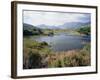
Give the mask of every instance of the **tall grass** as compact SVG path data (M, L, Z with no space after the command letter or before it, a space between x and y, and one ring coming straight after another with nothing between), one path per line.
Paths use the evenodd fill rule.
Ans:
M56 52L56 59L52 61L53 65L53 67L67 67L80 66L90 66L91 65L90 62L90 44L86 44L82 50L73 50L65 52L61 52L57 54ZM59 54L60 54L60 55L59 56Z
M23 53L24 51L23 62L24 60L23 68L25 69L40 68L45 68L60 67L68 67L83 66L88 66L92 65L89 63L91 63L90 54L91 53L90 50L90 44L88 43L82 48L84 49L78 50L73 50L61 52L54 52L50 50L49 45L45 42L39 42L26 39L24 39L24 49Z

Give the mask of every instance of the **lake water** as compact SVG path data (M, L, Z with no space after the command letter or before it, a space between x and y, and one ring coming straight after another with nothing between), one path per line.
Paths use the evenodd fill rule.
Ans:
M84 47L84 43L86 42L90 42L90 38L91 40L90 36L80 36L65 34L62 33L58 35L48 36L33 36L29 37L33 40L35 40L41 42L45 41L46 42L50 45L52 50L55 51L65 51L75 49L80 49Z

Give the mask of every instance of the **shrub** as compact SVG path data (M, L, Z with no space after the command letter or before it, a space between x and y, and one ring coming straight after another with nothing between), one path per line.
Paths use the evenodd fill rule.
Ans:
M42 63L41 60L42 62L42 58L41 55L37 52L33 52L35 53L31 52L29 54L29 67L30 69L35 68L41 68L42 67Z
M44 41L39 44L42 46L48 46L48 43Z
M88 26L80 28L78 30L79 33L89 35L90 33L90 27Z

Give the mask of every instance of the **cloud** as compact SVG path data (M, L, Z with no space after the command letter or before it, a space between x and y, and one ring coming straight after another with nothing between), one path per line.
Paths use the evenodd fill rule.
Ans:
M88 21L90 20L90 14L88 13L71 13L65 12L67 13L57 12L51 12L37 11L24 11L23 14L24 23L28 23L34 25L46 24L47 25L53 25L58 26L56 25L61 25L68 22L81 22L85 20Z

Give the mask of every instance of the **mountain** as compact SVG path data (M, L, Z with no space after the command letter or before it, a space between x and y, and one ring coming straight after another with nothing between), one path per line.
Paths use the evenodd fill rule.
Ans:
M43 31L39 28L38 28L35 26L25 23L23 23L23 34L26 35L38 35L43 33Z
M59 27L57 26L51 26L43 24L39 25L37 25L38 28L45 29L59 29Z
M86 23L80 22L68 22L61 25L55 26L44 25L46 24L37 25L38 28L45 29L75 29L86 26L87 25L91 26L90 25L90 22L84 22Z
M65 23L61 25L55 26L56 25L52 26L44 24L41 24L36 26L25 23L23 23L24 30L30 30L34 29L38 30L43 29L76 29L86 26L90 26L90 22L69 22Z
M40 29L35 26L30 24L24 23L23 24L23 30L27 30L38 29L36 30Z
M61 27L63 29L75 29L86 26L86 25L90 25L90 22L83 23L81 22L71 22L67 23L62 24L64 25L59 25L59 27Z

